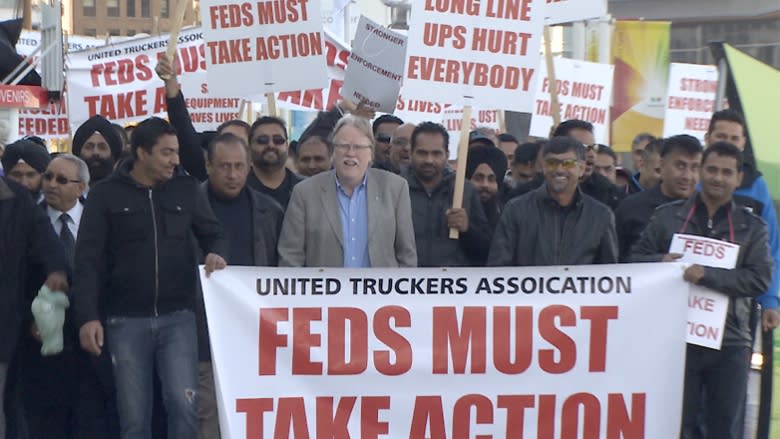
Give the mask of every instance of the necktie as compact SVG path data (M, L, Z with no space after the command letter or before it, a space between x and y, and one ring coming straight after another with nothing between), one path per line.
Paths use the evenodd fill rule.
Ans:
M75 249L75 240L73 235L68 225L71 217L66 213L60 214L59 220L61 223L60 239L65 249L66 255L69 264L72 268Z

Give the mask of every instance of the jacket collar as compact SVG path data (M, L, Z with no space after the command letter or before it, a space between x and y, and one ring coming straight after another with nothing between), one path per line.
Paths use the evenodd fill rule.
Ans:
M550 195L545 182L540 187L535 190L535 192L542 201L546 203L552 203L556 206L561 208L565 207L559 204L557 200ZM575 190L573 198L573 203L567 207L576 207L578 208L582 206L584 199L582 192L578 184Z

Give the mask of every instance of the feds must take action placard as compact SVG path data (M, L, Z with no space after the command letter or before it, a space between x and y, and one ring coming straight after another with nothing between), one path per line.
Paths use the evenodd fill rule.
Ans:
M679 264L636 264L616 266L524 268L521 274L513 268L373 270L335 269L291 269L232 267L202 279L216 374L223 438L310 438L339 436L369 438L458 438L479 434L505 438L578 437L578 430L587 437L626 438L676 437L679 432L684 367L687 284L681 278Z

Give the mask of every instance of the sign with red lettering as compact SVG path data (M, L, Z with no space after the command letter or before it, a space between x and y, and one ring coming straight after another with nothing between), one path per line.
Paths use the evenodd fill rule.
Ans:
M543 6L546 12L545 17L547 24L558 24L584 20L592 18L602 17L607 15L607 0L545 0Z
M333 108L333 105L339 101L342 87L345 76L345 70L350 54L350 50L345 43L329 31L325 30L325 51L327 67L327 77L328 85L324 88L289 91L277 93L276 98L278 107L292 110L309 111L323 111Z
M459 141L461 134L461 125L463 122L463 114L464 110L463 106L449 105L443 109L442 125L444 125L448 132L450 141L449 153L452 160L457 159ZM499 118L498 110L486 110L472 107L472 111L469 126L469 131L473 130L479 127L492 130L496 136L500 133Z
M715 105L718 82L718 71L716 66L671 63L670 65L663 134L664 137L680 134L689 134L704 142L704 136L707 131L712 113L715 111Z
M113 45L90 49L69 54L67 58L67 79L69 120L73 127L77 127L92 115L99 114L118 124L135 123L152 116L166 117L167 113L164 85L154 72L158 57L166 53L168 34L158 36L136 39ZM206 64L202 33L199 28L183 29L178 38L176 66L183 94L194 126L199 131L214 129L223 122L236 118L240 104L239 98L221 96L211 93L206 83Z
M715 349L720 349L725 325L725 321L729 303L728 296L705 288L693 285L689 297L688 328L686 332L688 342ZM670 246L669 252L684 255L677 261L711 267L732 269L736 267L740 245L696 235L684 234L674 234Z
M416 98L436 102L463 105L470 99L486 108L495 108L525 112L532 112L533 96L540 56L539 52L544 13L543 9L530 0L500 1L456 0L422 0L413 3L410 24L403 94Z
M685 355L685 294L689 285L681 279L679 264L642 264L617 266L527 267L520 272L513 268L418 269L330 269L229 267L202 280L216 378L222 436L226 438L451 438L490 437L511 439L564 437L669 438L679 435Z
M612 84L614 65L602 64L563 58L554 58L556 83L560 108L561 120L575 119L586 120L594 125L593 135L597 143L609 145L609 112L612 94ZM550 85L545 62L539 66L539 80L537 84L531 123L529 134L533 136L547 137L553 124L552 111L550 100Z
M254 2L245 2L225 0L203 0L200 5L209 86L214 93L225 95L238 95L256 97L259 101L265 93L309 89L319 89L326 86L326 63L324 37L319 0L261 0Z
M345 98L355 103L365 100L368 106L380 112L390 113L394 111L399 94L403 74L407 40L406 37L385 28L363 15L359 22L348 64L342 92Z

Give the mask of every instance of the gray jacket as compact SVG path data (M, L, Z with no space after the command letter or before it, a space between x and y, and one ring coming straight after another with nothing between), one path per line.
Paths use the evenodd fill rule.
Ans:
M733 202L717 211L709 228L706 208L701 202L697 194L686 200L680 200L658 207L639 240L632 248L632 262L659 262L668 251L674 233L684 233L728 241L730 236L729 211L732 218L734 241L740 246L736 269L705 267L705 274L699 284L705 287L727 295L730 299L723 341L723 346L751 346L751 333L749 325L752 298L763 294L768 288L772 272L773 262L769 252L767 226L762 219L743 208L739 208ZM687 225L685 220L695 205L695 211Z

